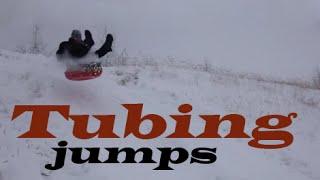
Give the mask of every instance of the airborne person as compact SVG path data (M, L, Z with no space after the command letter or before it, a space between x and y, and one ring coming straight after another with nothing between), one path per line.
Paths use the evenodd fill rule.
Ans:
M88 53L93 45L95 44L90 31L89 30L85 30L85 38L86 39L82 40L82 36L80 31L78 30L73 30L71 34L71 36L68 41L61 42L59 46L59 48L56 53L58 57L60 57L66 53L67 53L72 56L70 57L77 58L81 58L88 54ZM101 48L94 52L100 58L107 54L107 53L112 51L113 36L110 34L108 34L104 43L101 47Z

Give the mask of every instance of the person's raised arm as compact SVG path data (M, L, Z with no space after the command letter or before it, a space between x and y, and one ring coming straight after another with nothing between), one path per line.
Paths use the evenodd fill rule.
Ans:
M91 32L89 30L85 30L85 38L84 43L90 47L92 47L94 44L94 40L93 40Z

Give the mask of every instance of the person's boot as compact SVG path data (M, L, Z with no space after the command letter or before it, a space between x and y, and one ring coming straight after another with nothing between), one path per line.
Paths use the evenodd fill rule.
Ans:
M106 41L105 42L100 49L95 52L95 54L97 54L99 58L100 58L107 54L107 53L112 51L113 36L110 34L109 33L106 37Z

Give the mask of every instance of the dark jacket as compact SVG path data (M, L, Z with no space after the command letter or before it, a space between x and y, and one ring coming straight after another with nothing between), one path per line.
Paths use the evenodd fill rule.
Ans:
M59 48L56 53L58 55L62 55L66 53L67 52L73 57L79 58L83 57L89 52L91 48L94 44L94 42L91 37L85 37L87 38L83 41L78 41L72 38L68 38L70 39L61 43L60 42Z

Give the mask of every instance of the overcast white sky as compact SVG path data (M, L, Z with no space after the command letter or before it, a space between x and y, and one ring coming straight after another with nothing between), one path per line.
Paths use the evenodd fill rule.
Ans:
M242 71L268 73L270 69L276 68L279 76L286 70L293 76L297 74L307 75L307 71L313 71L314 66L319 64L320 54L320 1L314 0L303 1L299 0L204 0L197 1L191 0L103 0L57 0L53 1L47 0L0 0L0 48L9 49L15 49L17 45L26 44L30 41L32 25L37 23L42 29L43 40L47 45L47 50L54 52L59 42L67 38L73 28L88 29L92 30L94 37L98 43L102 39L105 27L116 36L115 46L118 51L126 47L129 54L133 56L140 53L157 57L173 56L179 58L186 58L191 61L200 62L207 58L212 64Z

